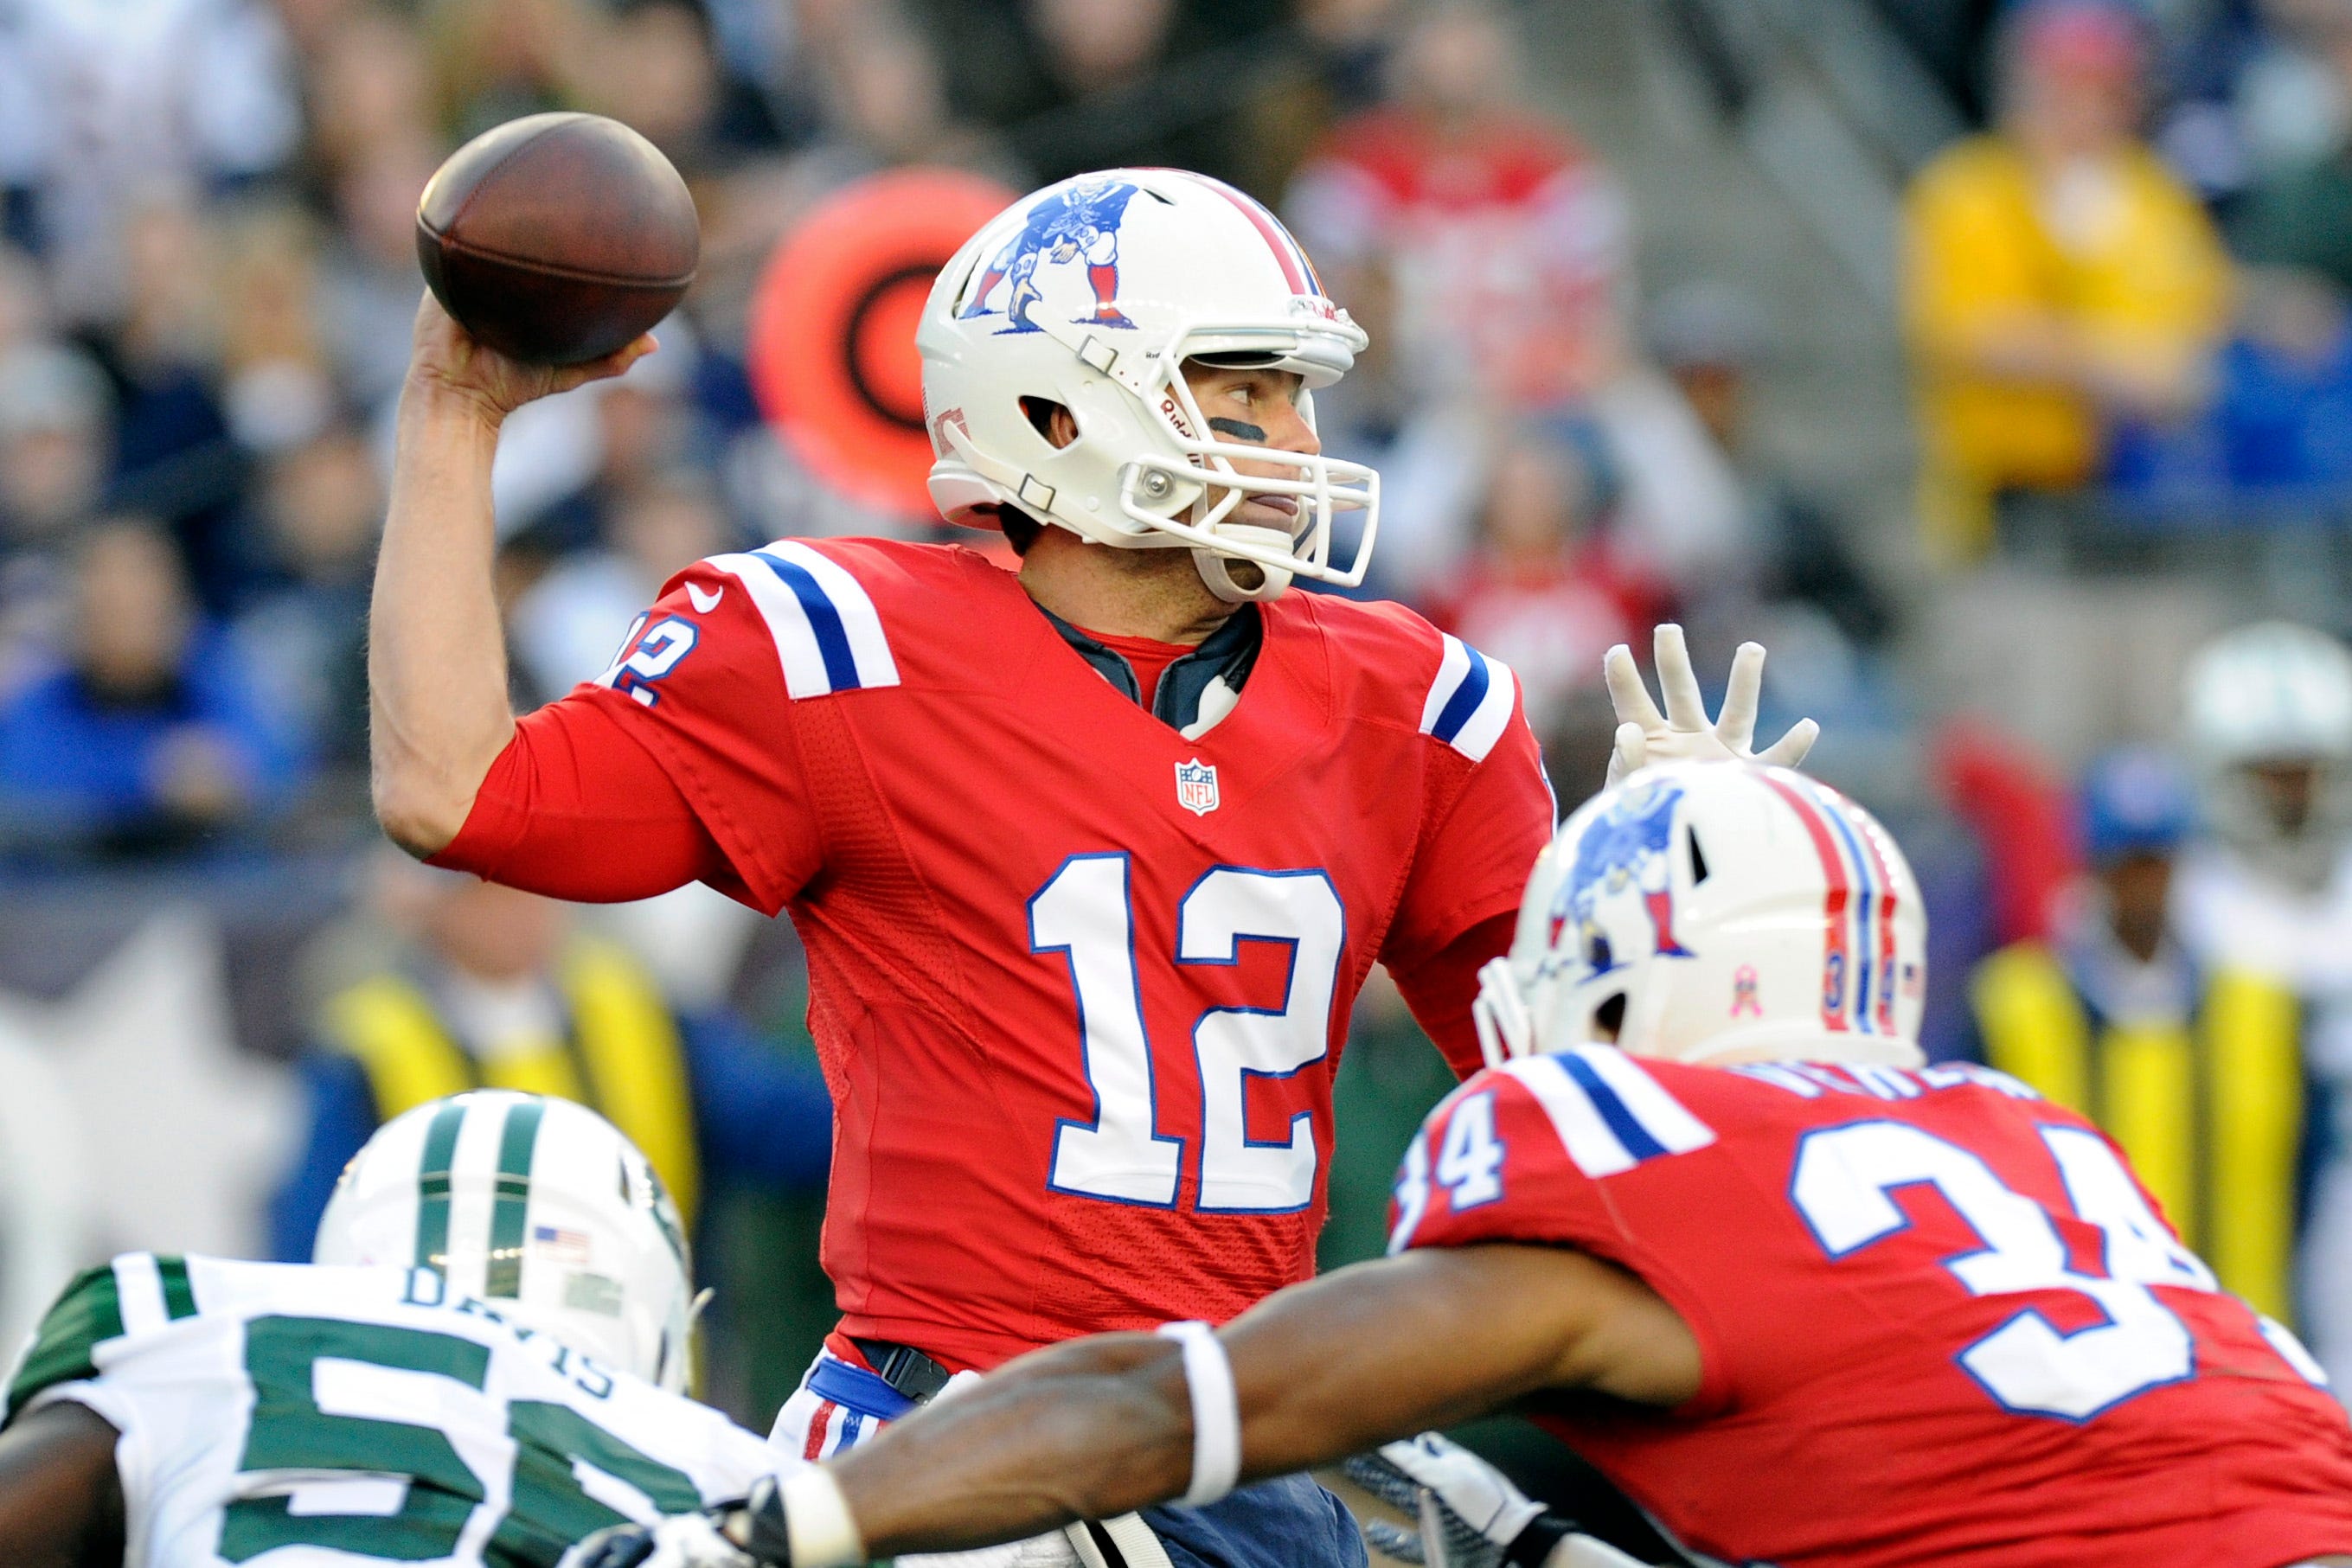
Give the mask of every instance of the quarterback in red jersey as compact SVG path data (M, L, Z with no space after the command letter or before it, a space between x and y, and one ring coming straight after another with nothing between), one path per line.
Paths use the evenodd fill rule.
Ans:
M1357 584L1377 529L1377 476L1319 455L1311 393L1343 375L1365 340L1275 218L1229 186L1178 171L1088 174L1024 198L942 269L919 325L936 499L950 519L1003 530L1023 559L1016 576L962 549L878 541L785 541L703 562L667 585L603 678L517 723L509 715L490 574L489 461L505 411L591 372L621 371L643 344L587 372L530 371L471 343L427 299L421 310L373 613L373 769L379 816L404 846L448 865L562 898L638 898L698 878L795 922L811 956L811 1023L836 1105L835 1151L824 1251L845 1317L780 1421L777 1439L814 1458L836 1451L964 1372L1079 1333L1234 1312L1310 1273L1331 1143L1331 1077L1355 994L1380 961L1461 1071L1475 1068L1475 972L1505 949L1526 866L1549 836L1555 810L1510 671L1400 608L1284 592L1294 579ZM1200 1562L1360 1560L1344 1512L1309 1483L1293 1480L1171 1523ZM1353 559L1333 559L1334 519L1361 515ZM1284 1514L1303 1523L1277 1548L1244 1550Z
M756 1561L811 1568L986 1540L1175 1494L1205 1500L1239 1479L1325 1463L1409 1431L1515 1404L1559 1434L1628 1493L1694 1561L1803 1567L2262 1568L2352 1563L2352 1427L2293 1334L2224 1291L2168 1228L2114 1145L2082 1119L1986 1068L1925 1066L1915 1046L1926 926L1908 865L1877 822L1834 793L1784 769L1688 764L1646 770L1580 809L1536 866L1510 957L1490 972L1483 1009L1496 1060L1435 1109L1402 1164L1391 1257L1288 1290L1226 1326L1100 1338L1038 1353L831 1466L798 1475L714 1521L679 1521L673 1563L704 1568ZM1394 1469L1444 1503L1486 1562L1563 1564L1618 1561L1439 1438L1383 1448Z

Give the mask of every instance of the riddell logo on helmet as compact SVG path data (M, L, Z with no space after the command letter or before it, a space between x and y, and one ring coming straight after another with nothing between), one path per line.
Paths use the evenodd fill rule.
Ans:
M1182 437L1192 438L1194 434L1180 404L1172 394L1163 393L1159 405L1161 413Z

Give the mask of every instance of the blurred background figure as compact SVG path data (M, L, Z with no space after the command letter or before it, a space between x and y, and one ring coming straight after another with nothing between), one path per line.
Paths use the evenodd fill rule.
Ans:
M624 949L576 931L566 906L526 893L419 865L387 849L375 857L376 908L392 949L330 995L320 1016L314 1051L300 1064L310 1100L308 1139L272 1209L272 1244L281 1260L308 1260L312 1233L343 1166L382 1123L429 1100L483 1085L555 1096L591 1105L624 1129L662 1176L690 1228L710 1187L810 1188L823 1184L830 1157L831 1106L820 1076L766 1050L728 1009L675 1010L647 970Z
M170 540L142 519L122 518L99 523L80 542L75 569L69 645L47 673L31 678L0 707L0 802L16 835L121 854L191 846L282 806L306 761L215 627L199 616Z
M569 555L520 593L512 611L513 640L530 690L546 700L561 695L580 681L595 679L614 654L614 626L625 626L671 576L707 556L720 553L734 541L716 488L698 473L683 470L648 484L625 498L609 516L598 547Z
M2346 858L2352 846L2352 655L2336 638L2306 627L2272 622L2232 632L2202 650L2188 673L2183 727L2212 832L2183 865L2177 896L2181 933L2191 954L2204 965L2263 970L2280 977L2303 1005L2311 1097L2308 1221L2299 1301L2310 1343L2334 1376L2352 1370L2352 879Z
M25 0L0 27L0 183L24 191L18 235L53 258L60 302L68 319L105 319L120 306L125 283L127 209L159 190L199 190L252 181L282 167L294 154L300 128L286 37L275 11L261 0L136 0L99 9L68 0Z
M2087 873L2073 889L2052 936L2008 945L1979 966L1969 983L1979 1058L2092 1118L2123 1147L2175 1227L2231 1289L2284 1322L2293 1317L2291 1268L2297 1216L2304 1102L2298 999L2273 972L2228 958L2204 964L2191 957L2174 926L2174 867L2195 826L2195 802L2187 773L2165 753L2140 748L2113 752L2094 762L2079 789L2079 831Z
M1735 560L1740 543L1738 488L1721 456L1671 383L1643 361L1635 331L1632 210L1619 180L1552 117L1525 107L1524 38L1508 7L1484 0L1446 0L1419 8L1388 64L1393 100L1339 122L1293 179L1285 207L1331 288L1370 329L1377 345L1373 376L1343 382L1330 400L1340 411L1333 450L1367 461L1384 460L1415 505L1395 508L1395 548L1412 566L1442 573L1462 546L1443 537L1460 493L1417 468L1448 465L1444 444L1464 434L1456 412L1505 418L1574 413L1598 427L1614 467L1620 554L1681 588Z
M262 467L254 505L237 519L243 580L228 642L255 674L266 707L298 736L320 766L341 783L334 804L348 812L365 762L364 616L383 497L373 453L362 434L347 425L332 425L272 455Z
M2200 396L2229 310L2227 267L2218 235L2193 193L2139 138L2148 44L2138 12L2114 0L2040 0L2013 11L2000 48L1999 128L1944 152L1915 181L1905 211L1903 309L1919 384L1922 518L1937 550L1953 560L1980 558L1990 541L1995 501L2009 490L2072 490L2099 475L2105 423L2116 416L2162 417L2189 412Z
M1613 643L1637 642L1658 619L1662 601L1656 587L1616 564L1607 530L1617 485L1597 430L1589 423L1563 420L1518 428L1504 437L1480 511L1476 541L1455 580L1432 604L1433 618L1446 629L1510 666L1520 683L1527 716L1539 737L1556 733L1578 695L1600 690L1601 656Z

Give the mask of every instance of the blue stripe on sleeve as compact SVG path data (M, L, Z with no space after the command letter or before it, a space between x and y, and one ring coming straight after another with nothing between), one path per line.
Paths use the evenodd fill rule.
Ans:
M1490 676L1486 660L1476 650L1465 643L1461 644L1468 658L1468 666L1460 684L1441 711L1431 732L1439 740L1450 744L1479 707L1489 687Z
M1606 1083L1590 1065L1570 1051L1550 1058L1575 1080L1614 1135L1637 1163L1665 1155L1668 1151L1634 1115L1615 1091Z
M791 589L799 601L818 645L831 690L838 691L860 688L861 684L850 643L838 612L814 577L800 565L763 550L753 553Z

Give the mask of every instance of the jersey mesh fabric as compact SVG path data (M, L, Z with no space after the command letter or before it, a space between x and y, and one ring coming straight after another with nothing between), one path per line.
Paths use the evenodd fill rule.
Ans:
M2009 1374L1962 1356L2027 1312L2068 1334L2113 1322L2084 1291L2061 1288L1972 1295L1950 1266L1990 1246L1939 1185L1889 1183L1890 1228L1834 1256L1795 1196L1817 1190L1795 1172L1809 1136L1892 1127L1901 1147L1936 1149L1960 1180L1974 1169L2028 1202L2065 1246L2066 1267L2096 1272L2114 1240L2077 1216L2047 1134L2092 1141L2091 1165L2121 1158L2084 1121L1985 1069L1703 1068L1631 1059L1602 1046L1475 1076L1431 1114L1401 1185L1400 1246L1458 1246L1508 1240L1571 1246L1625 1266L1674 1304L1700 1342L1706 1370L1697 1397L1671 1415L1596 1405L1541 1418L1692 1548L1723 1561L1882 1568L1978 1563L2028 1568L2107 1562L2155 1568L2266 1568L2352 1548L2352 1430L2341 1407L2290 1363L2250 1307L2219 1291L2162 1283L2147 1291L2194 1343L2189 1374L2130 1388L2080 1418L2004 1407ZM1409 1211L1416 1168L1433 1178L1418 1219ZM1607 1088L1659 1092L1671 1114ZM1444 1177L1476 1177L1457 1203Z
M863 540L796 544L795 562L844 573L826 592L857 599L825 626L878 624L888 648L818 668L800 622L807 600L753 601L759 559L695 567L667 588L649 623L690 623L692 650L655 678L581 689L549 712L597 706L659 763L719 847L748 903L790 912L810 954L812 1027L836 1103L835 1157L824 1248L850 1333L909 1342L953 1366L985 1366L1043 1342L1186 1317L1224 1318L1310 1271L1331 1137L1330 1081L1354 995L1375 959L1426 980L1416 992L1447 1015L1455 1061L1475 1061L1465 1027L1471 936L1496 949L1552 816L1535 747L1502 674L1485 687L1500 706L1477 756L1427 731L1433 686L1465 664L1425 622L1400 609L1297 594L1265 607L1264 647L1234 711L1191 741L1117 691L1064 642L1012 577L966 550ZM1103 1126L1097 1078L1149 1043L1132 1103L1134 1160L1076 1173L1061 1155L1065 1129ZM1267 1168L1292 1145L1312 1144L1312 1170L1263 1201L1233 1201L1226 1167ZM1258 918L1318 879L1338 914L1308 941ZM467 831L444 862L513 868L534 830L522 817L499 840ZM1284 1014L1295 997L1329 1000L1318 1019L1242 1022ZM1322 974L1297 975L1299 951L1324 951ZM1100 991L1082 1021L1076 968ZM1213 1153L1203 1106L1224 1105ZM1183 920L1202 956L1177 960ZM1072 931L1051 929L1058 897Z

